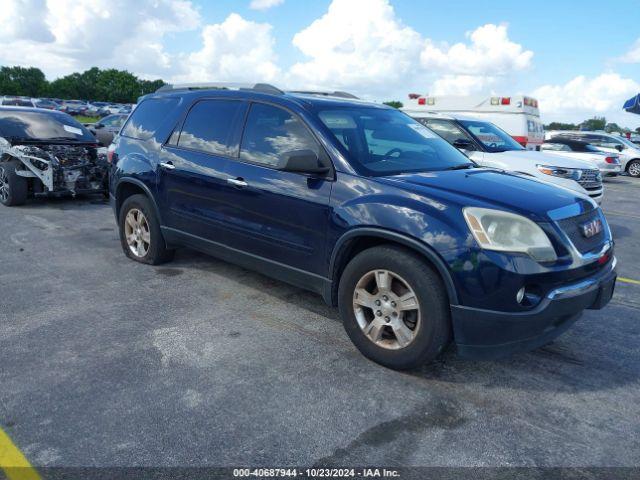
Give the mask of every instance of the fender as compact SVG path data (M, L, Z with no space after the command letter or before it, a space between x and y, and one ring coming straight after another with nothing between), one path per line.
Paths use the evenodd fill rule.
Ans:
M362 227L350 230L341 236L336 243L333 249L330 260L330 273L332 278L334 273L335 263L339 254L346 242L355 238L363 236L374 236L390 240L407 246L421 253L436 267L442 278L448 294L451 305L459 305L458 298L454 283L447 266L434 249L428 245L413 238L391 231L380 228L370 227Z
M154 196L149 188L145 183L138 179L130 177L123 177L125 178L120 178L115 187L116 194L122 185L127 183L132 184L142 189L151 202L155 213L161 225L163 224L161 213ZM119 215L119 208L114 204L116 219ZM118 200L116 196L115 198L116 202Z

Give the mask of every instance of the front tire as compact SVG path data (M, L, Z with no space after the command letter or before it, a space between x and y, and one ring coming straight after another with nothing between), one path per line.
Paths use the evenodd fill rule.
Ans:
M339 308L345 330L356 347L368 358L387 367L400 370L414 369L435 359L451 341L451 330L450 311L447 294L439 274L418 255L409 250L394 246L381 246L365 250L352 259L345 269L340 279L338 298Z
M129 197L125 200L120 210L119 219L119 229L121 244L125 255L138 262L152 265L156 265L167 262L173 259L174 251L167 248L160 228L160 224L150 201L145 195L137 194Z
M28 183L26 178L17 175L16 170L20 163L18 160L11 160L6 162L0 163L0 203L6 206L19 206L25 204L28 194Z
M627 171L630 176L635 177L640 177L640 160L632 160L627 166Z

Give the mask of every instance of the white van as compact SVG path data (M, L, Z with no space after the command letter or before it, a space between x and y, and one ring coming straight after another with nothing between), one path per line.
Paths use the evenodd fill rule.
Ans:
M405 108L417 112L436 112L458 114L474 117L497 125L528 150L538 150L544 142L544 129L539 117L538 100L525 96L500 97L468 96L423 96L410 93L408 102Z

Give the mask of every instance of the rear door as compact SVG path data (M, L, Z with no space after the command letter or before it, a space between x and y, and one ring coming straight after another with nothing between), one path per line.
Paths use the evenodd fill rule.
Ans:
M326 275L325 252L325 240L329 217L329 203L332 184L331 176L314 176L281 170L283 156L288 152L298 150L312 150L331 164L323 149L302 119L287 110L269 104L252 103L247 118L242 139L239 158L228 161L227 172L229 179L226 188L224 209L233 246L258 257L319 275Z
M230 158L237 156L238 152L241 127L248 104L241 100L220 98L199 100L190 109L181 127L176 129L167 143L162 149L160 165L161 175L159 191L162 199L166 226L199 237L223 243L227 241L224 214L228 199L224 197L227 183L225 172Z

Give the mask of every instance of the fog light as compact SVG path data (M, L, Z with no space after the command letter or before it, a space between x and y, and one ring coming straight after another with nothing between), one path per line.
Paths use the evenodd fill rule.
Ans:
M523 287L517 292L516 297L517 303L521 304L524 298L525 292L525 287Z

